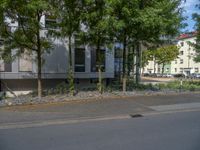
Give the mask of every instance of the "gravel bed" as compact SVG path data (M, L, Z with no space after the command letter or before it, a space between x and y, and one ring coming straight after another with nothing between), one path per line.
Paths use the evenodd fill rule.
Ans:
M101 94L97 91L82 91L78 92L75 96L70 96L69 94L55 95L46 96L41 99L36 98L38 97L33 97L30 95L26 95L20 96L13 98L9 98L1 100L0 101L0 107L6 106L25 105L32 104L51 103L61 102L74 101L78 101L83 100L81 101L91 100L95 100L107 98L116 98L125 97L140 96L157 95L161 95L178 93L180 91L163 90L165 91L135 91L125 92L117 91L109 92L105 92L102 94Z

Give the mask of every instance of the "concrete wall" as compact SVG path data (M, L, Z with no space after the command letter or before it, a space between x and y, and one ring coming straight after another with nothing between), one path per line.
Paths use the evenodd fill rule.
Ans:
M7 87L9 87L11 90L16 91L27 91L36 90L37 88L37 80L33 79L15 79L11 80L2 80L3 84L2 85L2 90L3 90L7 91ZM51 88L53 88L60 83L64 82L66 81L61 79L53 80L55 79L51 79L47 80L43 80L42 83L43 83L42 85L44 89Z
M60 40L62 39L53 39L52 43L53 43L54 47L50 51L50 53L46 53L43 55L44 61L45 59L42 69L42 74L43 78L50 79L65 79L67 75L68 67L68 60L69 55L68 46L68 42L66 39ZM35 61L32 64L32 72L20 72L19 69L19 58L16 58L12 63L12 71L10 72L0 72L0 79L36 79L37 77L37 65ZM97 72L91 72L91 51L92 47L87 45L81 47L85 48L85 56L81 56L86 58L85 59L85 72L75 73L75 78L82 78L86 79L95 78L99 77ZM114 76L114 50L112 50L106 49L106 56L105 60L106 70L103 74L104 79L105 78L113 78ZM7 21L12 26L12 30L14 30L17 28L18 24L17 22L12 23L8 18ZM72 43L73 41L72 48L72 55L74 56L75 43L73 38ZM43 16L41 20L42 25L45 27L45 16ZM45 29L41 31L41 36L45 36L45 34L47 30ZM35 58L36 56L37 55L33 54L33 60L37 60ZM12 54L14 55L16 52L16 50L13 50ZM73 57L73 66L74 64L74 59L79 59Z
M56 78L61 79L61 78L65 79L67 75L68 65L68 51L64 45L56 45L54 50L53 48L49 54L45 54L44 57L45 62L42 68L42 73L43 78L52 79ZM19 57L12 62L12 72L0 72L0 78L3 79L32 79L37 78L37 67L36 62L32 62L32 72L20 72L19 69ZM85 57L85 72L76 72L75 74L75 78L97 78L99 73L95 72L91 72L91 50L92 49L87 46L86 47L85 56L82 57ZM113 78L114 76L114 58L113 51L107 49L106 52L106 58L105 60L106 70L103 74L103 77L108 78ZM77 59L79 58L75 58L73 59Z

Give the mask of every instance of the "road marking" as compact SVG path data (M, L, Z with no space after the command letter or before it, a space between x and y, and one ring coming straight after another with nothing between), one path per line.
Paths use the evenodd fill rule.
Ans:
M109 116L105 117L91 118L84 118L73 120L51 120L47 121L33 122L25 122L15 123L1 124L0 126L0 130L11 129L20 129L27 128L40 127L54 125L72 124L79 123L89 122L102 121L113 120L124 119L128 119L132 118L128 115L123 115L119 116Z
M156 111L170 111L177 110L192 109L197 109L199 108L200 110L200 103L183 103L185 104L180 104L166 105L152 106L148 107Z
M175 110L161 111L152 112L146 113L142 113L142 116L146 117L147 116L152 116L157 115L168 114L179 113L194 112L199 112L200 110L200 108L195 108L197 109L187 109L183 110L185 109Z

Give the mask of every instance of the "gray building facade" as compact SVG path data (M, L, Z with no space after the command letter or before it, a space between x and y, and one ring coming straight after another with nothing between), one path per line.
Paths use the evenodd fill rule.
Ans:
M36 89L37 85L36 78L37 80L37 63L35 60L35 54L28 54L24 53L11 62L5 62L2 60L0 60L0 70L1 90L6 90L5 86L15 91L25 91L29 90ZM68 41L64 39L55 39L53 42L54 47L52 49L49 53L46 53L42 56L44 60L42 70L43 87L53 87L61 82L66 81L68 73L68 64L69 56L68 45ZM76 46L75 38L73 38L73 44L72 48L74 75L75 79L82 81L89 81L92 79L98 78L98 73L96 67L96 48L88 45ZM104 62L102 63L104 70L102 74L103 78L108 79L114 78L114 49L111 50L102 46L101 51L102 55L104 55ZM15 55L15 50L13 50L11 55ZM46 31L40 31L42 35ZM45 21L45 17L40 21ZM17 24L12 25L17 27Z

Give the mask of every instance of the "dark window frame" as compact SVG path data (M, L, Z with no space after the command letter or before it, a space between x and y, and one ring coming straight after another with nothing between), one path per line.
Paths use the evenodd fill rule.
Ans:
M86 55L86 52L85 54L86 50L85 48L75 48L75 53L74 57L75 55L74 68L75 72L85 72L86 70L86 62L85 64L86 57L85 59ZM83 60L80 64L80 62L77 62L77 60L81 61L80 60L79 58L78 60L76 54L77 56L77 50L83 51L82 55L83 54L84 54L83 58L82 56ZM78 57L80 57L79 55Z
M180 64L183 64L184 62L184 60L182 59L180 59Z
M91 72L98 72L97 56L97 50L96 49L92 49L91 56ZM104 59L102 59L102 61L100 65L101 65L101 68L102 72L106 72L106 49L100 49L100 53L102 53L100 55L104 54L103 55Z
M58 29L58 24L57 26L58 21L57 23L57 18L52 16L46 15L45 18L45 29Z
M184 42L183 41L180 43L182 47L184 46Z
M180 51L180 55L184 55L184 51Z

